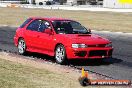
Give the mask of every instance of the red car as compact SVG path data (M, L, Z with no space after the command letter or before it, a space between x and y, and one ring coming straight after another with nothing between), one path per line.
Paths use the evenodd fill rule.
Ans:
M72 20L59 18L45 18L33 17L29 17L16 31L16 33L14 37L14 42L18 49L19 54L24 54L28 51L32 52L36 52L49 55L51 56L55 56L56 62L60 64L64 64L67 60L72 59L97 59L108 58L112 57L112 53L113 49L112 44L109 40L101 37L97 35L91 33L89 29L87 29L78 22Z

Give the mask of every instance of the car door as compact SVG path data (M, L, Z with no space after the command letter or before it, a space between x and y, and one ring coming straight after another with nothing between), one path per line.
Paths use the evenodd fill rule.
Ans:
M51 30L52 32L51 25L48 21L43 20L43 21L40 26L39 29L39 47L43 52L47 54L52 55L54 51L55 42L53 41L54 35L53 34L49 34L44 31L49 30Z
M34 20L27 26L25 34L25 37L27 48L34 50L40 49L39 48L38 43L39 41L38 36L39 38L38 30L42 21L42 20L37 19L35 20Z

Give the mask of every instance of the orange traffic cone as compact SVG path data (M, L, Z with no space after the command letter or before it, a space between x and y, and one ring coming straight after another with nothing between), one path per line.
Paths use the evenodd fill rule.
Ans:
M88 78L88 72L86 72L85 73L84 68L82 68L82 73L81 77L85 77Z

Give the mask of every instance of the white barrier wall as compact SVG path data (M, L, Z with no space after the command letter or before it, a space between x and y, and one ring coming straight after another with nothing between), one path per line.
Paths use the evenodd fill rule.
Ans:
M104 0L103 5L103 7L112 8L131 8L132 10L132 2L131 4L125 3L120 3L119 0Z
M67 0L67 4L72 5L73 4L77 4L77 0Z
M35 3L39 4L37 3L42 2L43 2L43 3L49 0L35 0Z

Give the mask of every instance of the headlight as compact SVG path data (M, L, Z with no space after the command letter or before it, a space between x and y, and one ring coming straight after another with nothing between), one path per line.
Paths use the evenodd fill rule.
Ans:
M86 48L89 47L85 44L72 44L72 48Z
M106 47L112 47L112 43L108 43L110 44L106 44Z

